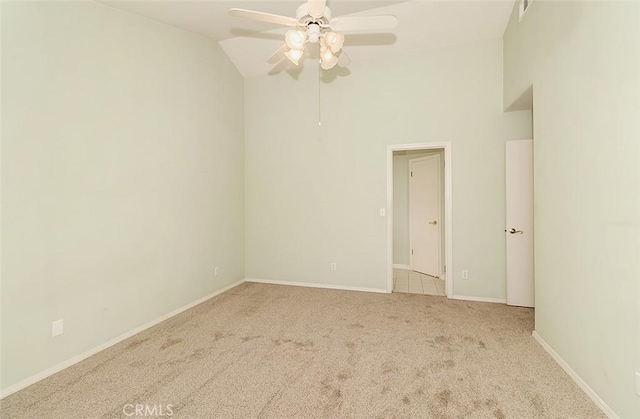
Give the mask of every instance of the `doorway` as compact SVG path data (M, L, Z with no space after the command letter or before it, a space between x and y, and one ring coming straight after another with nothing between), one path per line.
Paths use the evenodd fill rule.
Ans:
M387 196L388 258L388 278L387 291L449 296L453 296L453 287L452 278L448 278L447 270L451 271L452 262L451 173L451 144L447 142L414 144L387 146L387 175L388 192Z

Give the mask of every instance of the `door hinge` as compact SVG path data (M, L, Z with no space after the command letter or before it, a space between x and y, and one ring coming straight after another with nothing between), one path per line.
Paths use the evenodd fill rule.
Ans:
M410 176L413 177L413 173L412 170Z
M414 252L413 249L411 249L411 253L413 256Z
M447 271L446 265L444 265L444 273L448 272Z

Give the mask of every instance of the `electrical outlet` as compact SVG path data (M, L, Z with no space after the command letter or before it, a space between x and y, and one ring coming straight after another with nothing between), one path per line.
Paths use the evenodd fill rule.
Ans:
M331 269L332 271L336 271L337 270L337 266L335 262L331 263Z
M60 335L63 334L64 330L64 322L63 318L53 322L52 325L52 337L55 337Z
M385 208L381 208L379 212L379 213L381 217L385 217L386 215L386 210Z
M216 266L214 269L214 276L218 276L219 270L220 269Z
M467 270L462 270L462 274L461 276L463 280L468 280L469 278L469 271Z
M635 372L635 384L636 389L635 390L637 395L640 397L640 372Z

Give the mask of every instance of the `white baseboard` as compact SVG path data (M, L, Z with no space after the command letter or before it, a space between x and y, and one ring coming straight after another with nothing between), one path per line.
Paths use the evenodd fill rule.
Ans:
M254 278L246 278L245 281L247 282L262 283L267 284L282 285L295 286L315 288L332 289L352 291L366 292L381 293L390 293L385 289L383 289L360 287L345 286L339 285L321 284L317 283L295 282L278 280L274 280Z
M137 334L157 324L206 301L207 300L225 292L245 282L243 279L236 282L203 297L160 317L116 337L100 345L85 352L60 363L52 367L13 385L4 390L0 394L0 399L8 396L69 367L82 361L93 355Z
M467 296L455 295L451 297L451 299L462 300L480 302L497 303L502 304L506 304L506 299L495 298L483 297Z
M594 390L590 388L588 384L566 363L536 331L533 331L532 336L542 347L588 396L603 412L609 419L620 419L618 415L597 395Z

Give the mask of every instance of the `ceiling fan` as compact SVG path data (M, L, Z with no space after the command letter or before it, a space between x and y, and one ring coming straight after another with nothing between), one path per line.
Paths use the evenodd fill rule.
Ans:
M321 67L326 70L333 68L337 64L342 67L347 67L351 61L342 49L344 42L344 33L370 31L377 31L395 28L398 21L396 17L391 15L352 17L336 17L332 18L331 11L326 5L326 0L308 0L296 9L296 18L249 10L233 8L229 12L232 16L292 27L285 33L284 44L267 61L271 63L278 63L285 55L293 64L298 65L307 44L319 44Z

